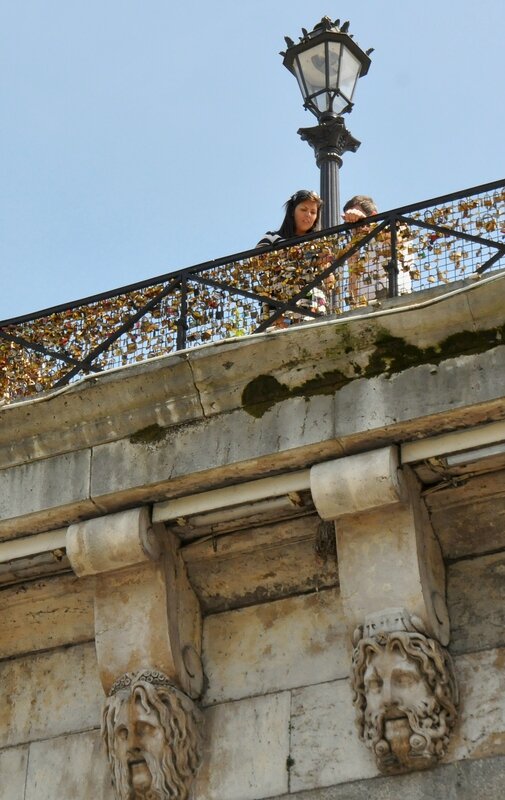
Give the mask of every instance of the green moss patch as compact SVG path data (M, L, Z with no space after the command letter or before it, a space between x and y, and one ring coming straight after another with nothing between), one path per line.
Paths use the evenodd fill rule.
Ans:
M377 334L368 363L364 369L350 359L348 376L339 370L325 372L297 386L290 388L276 379L273 375L261 374L248 383L242 394L242 405L246 412L259 419L276 404L290 398L299 397L309 398L316 395L332 395L344 386L360 377L369 379L382 375L388 378L407 369L429 363L437 365L444 360L462 355L472 355L487 351L501 343L505 336L505 326L481 331L463 331L453 334L435 346L420 348L383 330ZM347 336L343 348L348 355L361 347L353 348ZM341 350L335 357L343 355Z
M135 444L150 444L159 442L165 439L168 433L167 429L156 424L153 424L134 433L130 438L130 443Z
M245 388L242 394L242 403L245 410L254 417L259 418L277 403L290 398L301 397L308 399L313 396L322 394L331 395L355 378L346 376L339 370L326 372L311 379L298 386L290 388L280 382L274 377L270 375L261 375L251 381Z

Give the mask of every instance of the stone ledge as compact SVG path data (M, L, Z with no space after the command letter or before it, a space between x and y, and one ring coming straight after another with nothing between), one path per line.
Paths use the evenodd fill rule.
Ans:
M73 573L49 578L26 582L0 590L0 598L2 609L2 624L0 630L0 659L6 659L38 651L93 641L95 636L93 607L94 601L94 578L78 579Z
M0 468L121 439L130 436L157 439L168 428L246 407L254 414L254 405L275 405L275 397L259 397L261 378L269 377L271 387L280 388L280 396L303 397L329 393L364 376L370 378L402 371L414 365L439 363L467 352L485 351L500 341L493 335L503 324L504 276L497 274L458 291L453 290L424 302L412 295L397 308L291 328L277 334L263 334L215 343L87 377L70 387L0 408L0 419L6 423L0 427ZM465 333L474 335L471 347L465 339Z
M278 400L260 419L243 408L196 421L191 424L161 429L161 435L155 441L131 437L95 446L92 450L82 450L0 470L0 538L7 538L58 527L83 519L141 504L170 498L283 472L302 469L329 459L415 439L441 431L469 427L504 417L502 376L505 372L505 345L481 354L458 357L441 363L435 370L427 363L390 376L360 378L338 389L329 385L327 394ZM56 478L61 475L62 497ZM76 485L70 485L73 473Z
M318 518L314 515L233 533L216 540L216 551L211 540L193 542L182 548L182 556L186 564L190 581L201 602L203 611L209 614L262 604L300 593L305 594L338 585L338 575L335 554L328 554L326 559L316 553Z

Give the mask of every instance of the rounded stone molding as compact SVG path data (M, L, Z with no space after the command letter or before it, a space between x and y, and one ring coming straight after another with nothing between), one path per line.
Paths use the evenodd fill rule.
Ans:
M140 507L73 524L67 529L66 544L67 555L74 571L79 577L120 570L147 561L157 561L160 555L160 547L155 531L151 526L149 510L145 507Z
M310 487L315 506L322 519L332 520L347 514L351 514L400 502L405 499L406 495L399 467L398 447L392 446L314 465L310 471Z

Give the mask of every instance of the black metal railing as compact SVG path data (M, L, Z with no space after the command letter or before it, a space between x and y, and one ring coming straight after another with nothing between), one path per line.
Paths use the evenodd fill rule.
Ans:
M287 325L319 319L323 315L335 315L400 294L407 294L505 266L505 181L499 181L379 214L359 224L344 225L269 248L256 249L202 264L43 311L0 322L0 400L11 401L66 384L82 376L206 343Z

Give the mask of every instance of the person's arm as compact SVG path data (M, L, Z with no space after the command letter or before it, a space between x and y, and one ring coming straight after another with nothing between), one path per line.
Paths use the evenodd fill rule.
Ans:
M348 269L349 279L348 286L350 303L351 307L357 305L359 297L359 279L356 272L357 254L355 254L348 259ZM361 209L353 207L344 212L343 217L345 223L350 223L357 222L366 218L366 214Z
M351 223L356 222L362 219L366 218L366 214L360 209L353 207L344 212L343 217L345 223Z

